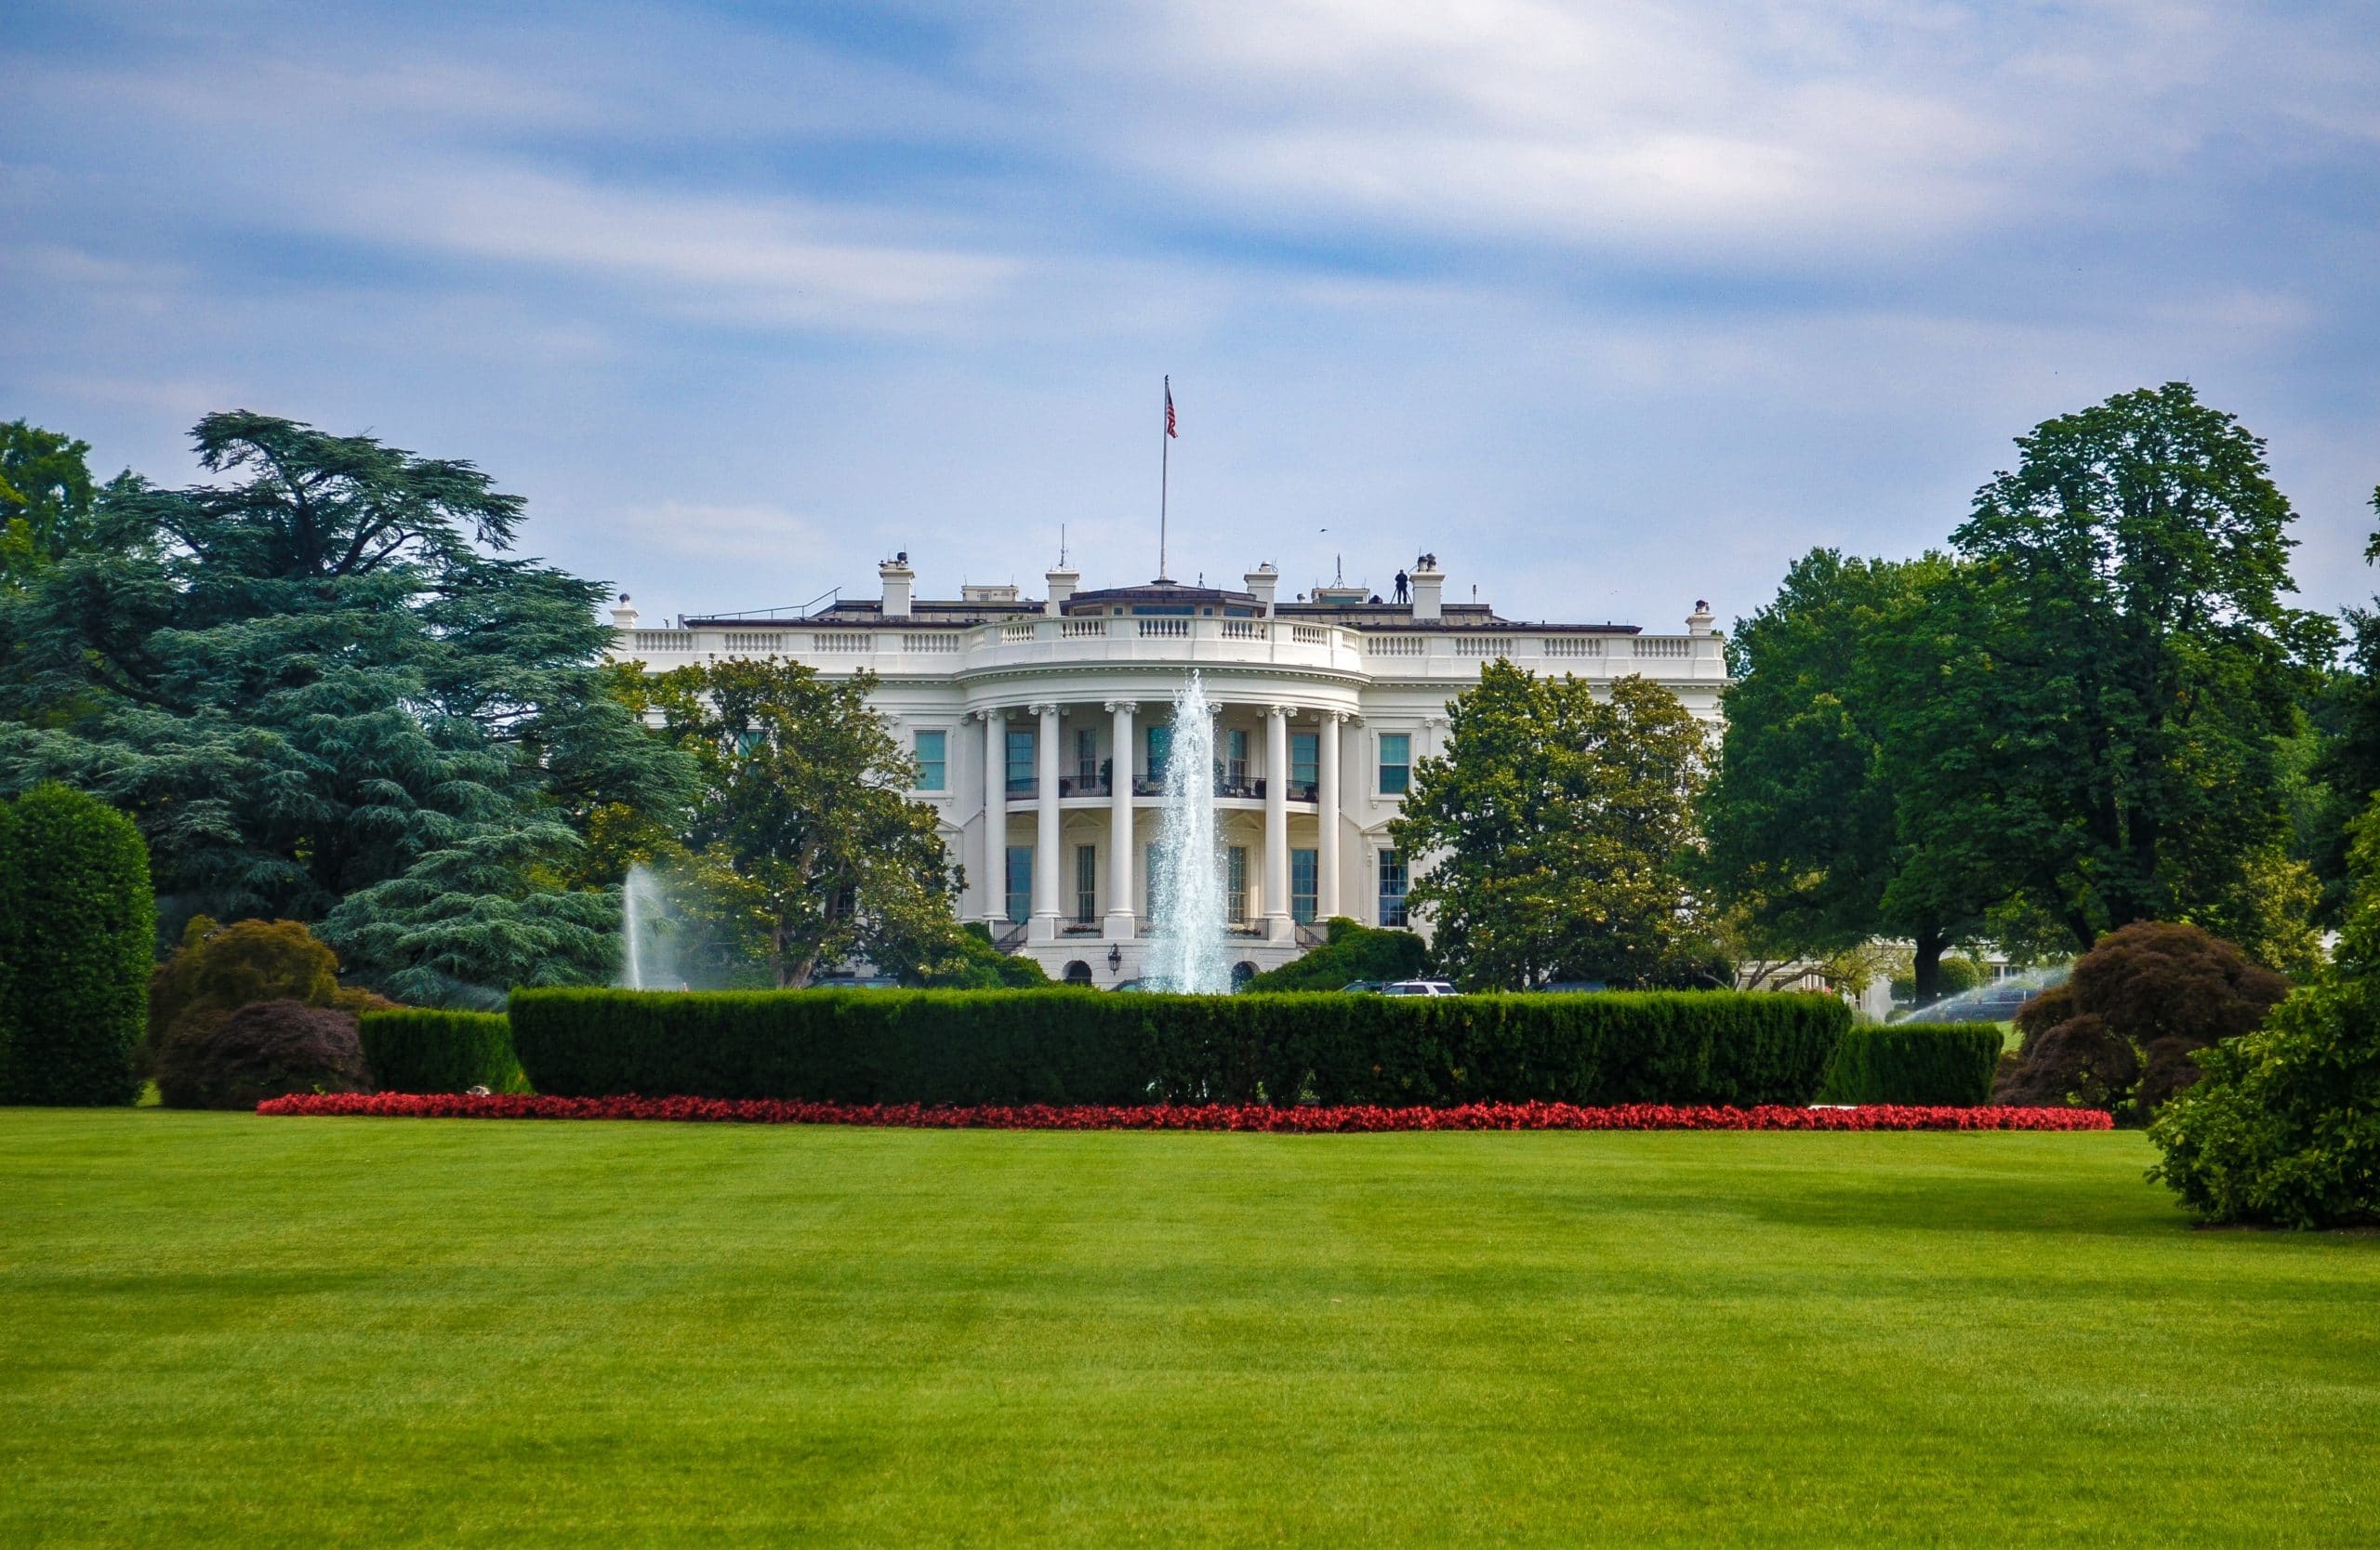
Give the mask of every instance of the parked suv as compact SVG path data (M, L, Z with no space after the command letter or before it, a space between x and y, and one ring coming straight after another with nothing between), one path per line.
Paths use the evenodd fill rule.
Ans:
M1450 983L1441 980L1416 979L1387 983L1381 987L1379 993L1391 996L1415 996L1449 997L1461 994Z

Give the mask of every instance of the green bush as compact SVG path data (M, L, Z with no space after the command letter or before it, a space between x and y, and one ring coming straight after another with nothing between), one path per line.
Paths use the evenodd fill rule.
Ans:
M1853 1027L1837 1045L1818 1099L1828 1104L1893 1104L1973 1106L1989 1103L2003 1041L1998 1025L1905 1023L1888 1026Z
M1325 944L1280 968L1254 975L1242 989L1251 992L1336 991L1357 980L1385 982L1421 977L1429 968L1429 946L1417 934L1408 931L1368 927L1343 916L1327 921Z
M527 1086L513 1053L509 1021L504 1014L439 1009L403 1009L364 1013L358 1020L364 1055L377 1090L413 1093L461 1093L479 1085L497 1093L524 1091Z
M222 925L203 913L189 921L176 951L153 971L150 981L146 1050L152 1066L170 1043L210 1032L240 1007L284 999L356 1014L397 1005L368 990L340 986L337 955L299 921L247 920Z
M6 1027L7 1056L0 1060L0 1103L80 1106L129 1104L139 1093L132 1053L145 1023L147 980L154 954L154 908L146 846L131 821L99 801L57 784L36 787L6 805L11 814L0 835L0 956L7 964L0 1025Z
M1032 991L813 991L700 994L522 988L511 997L511 1031L521 1066L538 1092L568 1095L642 1093L866 1102L1131 1104L1156 1101L1440 1105L1482 1101L1807 1103L1850 1015L1835 998L1714 992L1396 999L1361 995L1123 996L1057 987Z

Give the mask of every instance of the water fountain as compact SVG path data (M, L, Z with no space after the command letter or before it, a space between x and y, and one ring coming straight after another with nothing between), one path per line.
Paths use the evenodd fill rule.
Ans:
M1142 979L1149 989L1184 993L1225 993L1233 989L1225 939L1224 875L1217 834L1214 783L1214 711L1195 671L1175 697L1159 835L1150 859L1155 890L1153 939Z
M623 885L622 954L621 983L625 988L641 989L676 983L667 975L670 965L654 960L668 956L654 937L667 907L661 879L650 868L640 863L630 867Z

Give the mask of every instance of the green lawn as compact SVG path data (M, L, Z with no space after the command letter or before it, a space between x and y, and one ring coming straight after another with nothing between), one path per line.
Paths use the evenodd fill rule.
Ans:
M145 1112L0 1111L0 1544L460 1545L1044 1543L2317 1544L2380 1534L2380 1238L2194 1232L2141 1172L2150 1154L2138 1135L1053 1135L701 1126L277 1119Z

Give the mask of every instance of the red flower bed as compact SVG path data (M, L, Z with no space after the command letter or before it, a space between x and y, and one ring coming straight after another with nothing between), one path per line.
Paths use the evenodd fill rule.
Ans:
M728 1100L682 1096L577 1098L518 1094L292 1094L258 1105L264 1115L551 1119L637 1119L754 1123L794 1123L939 1129L1216 1131L1309 1133L1412 1131L2099 1131L2112 1128L2106 1112L2065 1107L1972 1107L1880 1106L1851 1107L1626 1106L1586 1107L1556 1103L1478 1104L1446 1107L1209 1106L999 1106L855 1105L776 1099Z

